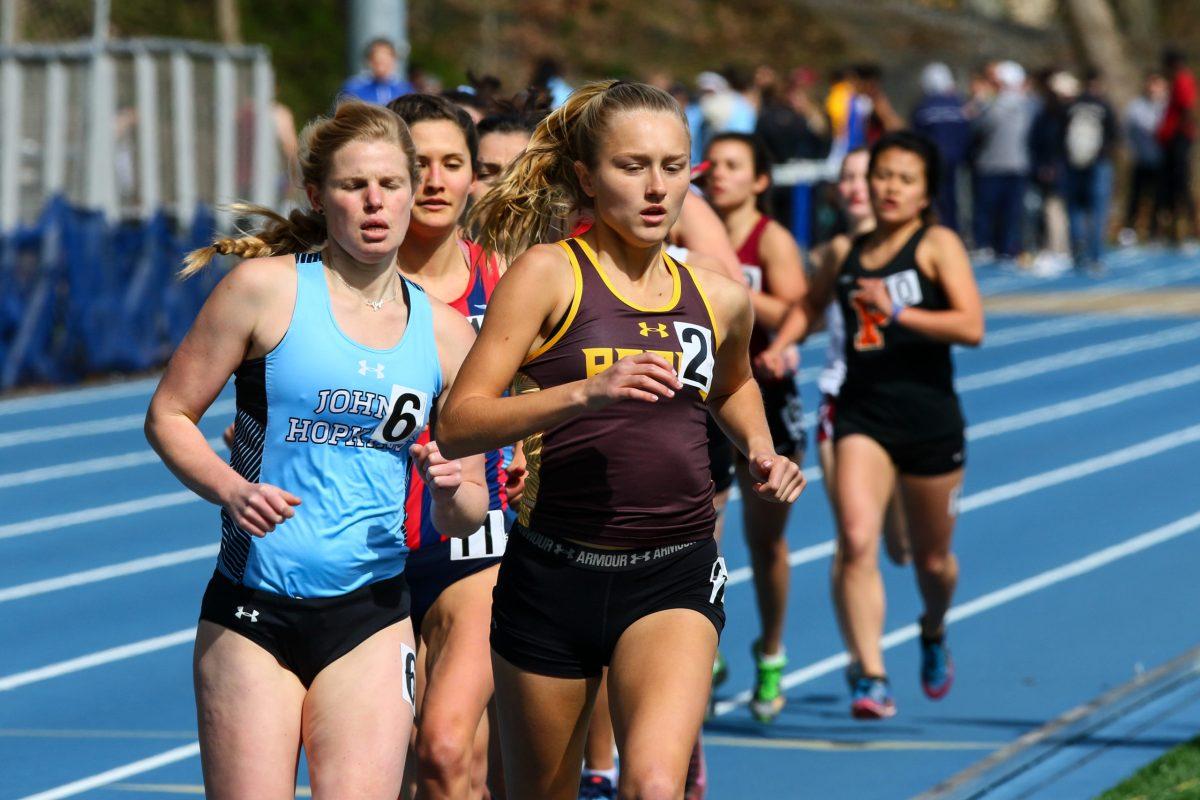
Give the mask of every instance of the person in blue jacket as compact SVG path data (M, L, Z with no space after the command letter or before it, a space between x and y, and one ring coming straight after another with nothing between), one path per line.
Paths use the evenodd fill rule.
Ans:
M959 95L950 69L944 63L934 62L925 67L921 75L922 97L912 114L912 128L936 143L941 159L941 181L936 193L935 207L940 223L957 232L959 225L957 195L958 169L966 160L971 136L970 123L965 114L963 101Z

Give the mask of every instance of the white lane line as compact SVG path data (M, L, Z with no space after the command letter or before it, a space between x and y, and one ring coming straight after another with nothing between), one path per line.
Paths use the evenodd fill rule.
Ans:
M159 457L153 450L148 449L112 456L102 457L7 473L0 474L0 489L37 483L64 478L74 477L130 468L159 462ZM220 453L227 449L221 438L212 438L208 443L216 452Z
M969 426L966 431L967 440L975 441L1086 413L1132 399L1200 382L1200 366L1109 390ZM204 557L197 554L194 558L189 554L205 552L204 548L192 548L62 576L0 590L0 602L136 573ZM833 543L829 541L791 553L789 564L795 566L832 555ZM749 579L751 573L749 567L741 567L730 572L730 582L736 583ZM820 467L812 466L804 470L809 482L813 484L822 479ZM737 502L740 498L736 486L730 496L730 502ZM213 447L224 446L213 439ZM179 562L171 561L172 558L182 558ZM154 563L154 559L164 559L159 563Z
M0 448L68 439L136 429L141 428L145 421L145 411L141 413L117 416L66 424L42 426L0 434ZM235 410L235 400L230 399L214 402L205 414L222 414Z
M1191 323L1162 331L1144 334L1024 361L1004 367L961 377L955 383L957 390L963 392L1009 383L1042 374L1091 363L1102 359L1123 356L1200 339L1200 323Z
M1062 318L1045 320L1006 328L993 332L989 331L986 335L981 349L985 352L1003 346L1039 340L1045 338L1104 327L1123 325L1139 320L1115 315L1103 316L1073 316Z
M147 511L176 506L201 500L189 490L180 490L128 501L43 517L16 523L0 525L0 540L49 531L82 524L126 516Z
M195 729L174 731L154 730L89 729L0 728L0 738L37 739L133 739L184 740L195 739L197 734Z
M831 539L823 542L805 547L789 553L788 562L789 566L793 567L831 557L836 549L836 542ZM751 580L753 575L752 567L748 565L728 571L727 586L733 586Z
M959 507L962 513L1002 502L1042 489L1141 459L1200 440L1200 423L1136 445L980 492L963 499ZM83 656L21 673L0 678L0 692L31 683L154 651L192 640L196 628L184 630ZM798 564L816 560L832 555L833 541L827 541L789 554L789 563ZM744 568L731 573L730 585L749 580L749 571Z
M145 422L145 412L140 413L123 415L73 423L43 426L0 434L0 448L53 441L91 435L95 435L134 429Z
M1200 366L1198 366L1127 384L1123 386L969 426L965 434L969 440L978 440L1093 411L1134 399L1200 382Z
M160 767L188 759L199 755L200 747L198 741L166 751L158 755L147 758L48 790L24 797L20 800L57 800L82 794L91 790L114 783L128 777L151 771Z
M963 513L991 505L1140 460L1200 441L1200 423L1147 441L989 489L978 492L962 499L959 510Z
M74 477L139 466L154 462L158 459L149 449L112 456L85 460L9 473L0 474L0 489L62 478ZM1128 322L1125 318L1070 318L1062 320L1053 320L1016 327L991 335L985 344L985 348L1044 337L1103 325ZM805 384L816 379L825 367L806 367L798 373L799 383ZM1030 362L1019 363L1003 382L1023 377L1020 367ZM815 413L811 412L804 416L803 424L809 428L815 421ZM224 447L217 438L209 442L219 453ZM959 379L959 387L976 377L968 374ZM1010 335L1008 339L1000 340L1006 334Z
M103 650L18 673L0 677L0 692L9 691L20 687L148 653L153 652L193 641L196 633L195 626L179 631Z
M160 795L190 795L205 796L205 787L201 784L161 783L130 783L124 782L112 785L113 790L135 793L144 793ZM307 798L312 796L311 788L307 786L296 786L295 798Z
M1139 460L1179 447L1200 441L1200 423L1144 442L978 492L960 499L959 514L969 512ZM789 565L793 567L832 556L835 548L835 540L831 539L789 553ZM744 566L730 571L726 585L735 585L752 579L752 567ZM819 469L810 470L806 469L805 473L811 484L820 478ZM736 499L731 494L730 503Z
M754 749L770 749L801 750L838 753L858 753L866 751L949 751L977 750L992 751L1004 746L1007 742L967 741L894 740L848 741L827 739L769 738L762 736L738 736L705 734L703 738L704 747L736 747Z
M964 620L1062 582L1091 572L1113 562L1190 533L1200 528L1200 511L1073 561L994 591L952 608L947 617L950 623ZM843 651L785 675L781 682L782 689L787 690L845 667L849 662L849 655ZM885 651L912 640L920 634L917 624L910 624L886 634L881 641ZM751 691L743 691L731 699L718 702L715 707L715 715L724 715L749 702Z
M0 416L87 404L95 402L146 394L147 400L159 381L159 377L153 378L123 382L102 386L38 394L0 401Z
M37 581L0 589L0 603L27 598L60 590L186 563L214 558L219 553L219 545L212 544L159 554Z

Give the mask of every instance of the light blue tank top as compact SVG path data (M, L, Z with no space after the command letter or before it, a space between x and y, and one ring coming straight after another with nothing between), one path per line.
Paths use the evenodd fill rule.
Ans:
M432 408L443 388L430 303L423 289L404 279L403 290L410 317L401 341L384 351L357 344L341 331L333 315L323 262L317 253L297 255L297 294L290 326L280 343L265 357L244 362L236 372L237 417L231 466L248 480L276 485L302 499L293 517L262 538L250 536L222 510L222 541L217 568L232 580L252 588L293 597L325 597L345 594L367 584L396 576L403 571L407 552L403 528L409 447L429 421Z

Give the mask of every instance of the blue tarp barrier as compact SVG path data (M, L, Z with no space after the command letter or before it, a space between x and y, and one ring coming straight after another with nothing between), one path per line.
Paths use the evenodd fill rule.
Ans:
M211 211L203 207L182 231L163 212L145 221L109 223L98 213L72 207L59 198L48 203L36 224L0 237L0 390L31 383L70 383L98 373L143 371L164 363L185 333L221 272L213 269L182 283L175 276L187 251L210 241L215 224Z

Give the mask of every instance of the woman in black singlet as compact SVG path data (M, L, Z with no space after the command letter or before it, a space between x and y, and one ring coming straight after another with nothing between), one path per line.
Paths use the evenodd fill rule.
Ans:
M464 382L441 416L436 434L445 454L477 452L524 437L528 468L526 487L495 590L491 644L508 796L571 800L577 796L585 730L603 667L607 666L611 711L622 761L621 796L681 796L689 755L702 722L723 610L727 572L716 551L706 421L710 411L750 462L760 495L792 503L804 487L798 465L775 454L747 353L752 315L746 289L716 273L692 269L663 253L663 244L688 191L690 146L685 118L669 94L642 84L608 80L584 86L539 126L528 148L473 212L482 246L515 260L495 290L477 343L457 380ZM554 244L555 227L580 207L590 207L595 222L586 233Z
M881 646L885 599L878 564L878 544L888 499L896 489L901 497L925 611L921 619L921 683L927 696L938 700L950 690L954 674L945 641L945 619L957 580L958 565L950 547L964 465L964 424L953 382L951 344L978 346L985 331L982 306L966 251L956 233L933 223L932 207L938 179L938 154L932 142L908 131L885 135L872 149L867 179L877 227L849 243L834 281L816 281L805 303L805 315L814 320L835 295L845 322L846 377L838 398L834 423L837 510L839 537L832 589L840 625L851 658L852 714L859 719L894 716L895 705L884 667Z

